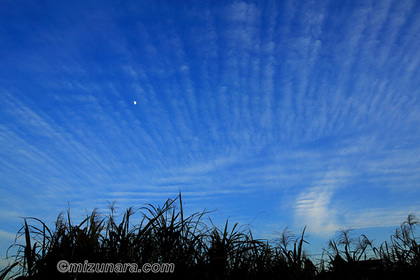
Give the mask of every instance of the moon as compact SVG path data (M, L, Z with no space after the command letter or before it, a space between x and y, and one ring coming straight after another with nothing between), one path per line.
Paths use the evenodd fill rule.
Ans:
M138 102L134 101L134 105L138 104L136 103Z

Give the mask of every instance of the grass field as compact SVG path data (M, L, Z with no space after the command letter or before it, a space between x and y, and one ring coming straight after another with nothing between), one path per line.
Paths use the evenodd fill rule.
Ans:
M305 227L298 236L285 229L278 239L272 241L255 239L250 230L243 230L238 224L227 221L224 227L218 228L211 222L206 211L186 216L184 214L181 193L176 199L168 199L162 207L148 205L137 210L129 208L120 216L116 215L114 203L109 205L109 213L104 215L95 210L81 222L77 224L72 223L70 209L58 216L54 229L50 229L43 221L34 217L24 218L22 227L17 234L16 243L10 246L18 253L9 257L13 262L0 273L0 279L82 279L399 279L420 273L420 247L415 229L419 221L412 213L388 240L376 248L365 234L355 238L350 230L341 230L325 249L321 260L316 262L308 257L305 250L310 246L305 239ZM61 260L66 260L70 263L84 263L86 259L91 263L135 263L140 267L146 263L173 263L175 267L173 273L132 273L128 272L88 273L60 273L57 269L57 263ZM141 217L138 225L132 222L134 215Z

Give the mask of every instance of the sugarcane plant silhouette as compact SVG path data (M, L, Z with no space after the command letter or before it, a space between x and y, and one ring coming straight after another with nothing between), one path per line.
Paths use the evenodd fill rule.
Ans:
M161 206L156 207L150 204L137 209L130 207L121 216L116 213L115 201L108 204L109 213L103 216L96 208L79 223L74 223L71 218L70 209L58 215L54 229L50 229L47 224L35 217L24 217L22 227L17 233L15 243L10 246L8 252L15 250L14 254L7 256L13 261L0 272L0 279L44 279L48 278L65 279L309 279L384 279L388 277L407 276L420 272L420 248L415 230L420 221L411 213L391 237L390 241L375 247L372 240L363 235L355 238L351 229L341 229L335 238L331 239L322 257L315 266L313 258L309 257L304 247L309 244L305 235L306 226L297 237L286 227L278 238L271 241L267 240L255 239L248 227L242 227L237 223L231 224L229 218L221 229L214 225L209 215L211 211L206 210L185 216L181 194L174 199L169 199ZM82 263L86 260L96 263L136 263L140 266L145 263L170 263L176 265L172 273L82 273L78 272L60 273L57 269L57 263L61 260L66 260L71 263Z

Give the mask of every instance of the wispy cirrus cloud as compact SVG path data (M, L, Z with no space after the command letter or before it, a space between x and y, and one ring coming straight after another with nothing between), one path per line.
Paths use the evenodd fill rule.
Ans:
M242 220L250 220L262 211L267 211L268 224L309 225L308 229L323 235L341 225L365 227L393 223L398 217L390 214L389 204L397 214L414 208L418 193L418 146L420 119L418 37L420 26L417 3L412 1L348 2L320 1L204 2L187 4L155 3L139 3L114 7L106 4L86 10L83 3L64 7L58 2L42 10L33 6L20 12L29 20L23 21L3 16L6 46L2 49L0 104L0 178L5 187L0 189L1 198L7 208L17 209L18 205L29 205L25 212L52 213L45 208L63 210L69 201L78 208L106 207L106 200L119 199L121 208L135 204L161 202L181 191L200 209L202 200L209 207L228 207L227 212ZM23 9L18 2L6 2L15 9L2 9L12 14ZM380 210L393 218L388 223L379 215ZM45 18L31 25L30 19ZM397 202L391 204L389 196L395 197ZM51 18L44 15L53 11Z
M337 214L337 210L334 207L332 200L334 194L338 188L342 188L348 174L341 172L331 171L325 175L323 179L315 183L314 187L303 189L296 198L295 211L295 215L299 224L304 224L308 226L308 231L320 234L329 234L333 231L337 230L340 224Z
M356 229L388 227L398 227L402 222L406 220L409 214L417 213L420 211L420 207L414 206L409 207L403 207L396 210L390 210L387 208L371 208L351 214L348 214L346 218L348 221L348 227Z

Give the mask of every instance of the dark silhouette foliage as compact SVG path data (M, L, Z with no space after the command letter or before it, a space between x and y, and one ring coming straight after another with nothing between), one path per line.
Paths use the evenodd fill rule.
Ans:
M168 199L162 207L155 207L150 204L137 210L130 208L125 211L119 223L115 210L115 203L109 203L109 214L104 216L95 209L80 223L74 224L71 219L70 210L59 215L52 230L38 218L30 217L24 219L22 228L18 231L15 243L8 248L17 248L15 255L9 257L14 261L0 272L0 279L174 279L396 279L420 274L420 247L414 230L420 221L411 213L391 237L389 242L385 242L377 248L364 234L354 239L351 229L341 229L336 237L330 241L321 259L315 264L304 249L306 227L297 238L286 228L274 242L264 240L254 239L250 230L241 228L237 223L230 227L228 220L222 230L213 225L206 211L184 217L181 194L175 199ZM61 259L73 263L136 263L140 269L144 263L173 263L175 267L173 273L139 273L121 272L85 273L81 272L61 273L57 270L57 264ZM133 223L136 213L141 217L137 224ZM211 223L204 223L207 218Z

